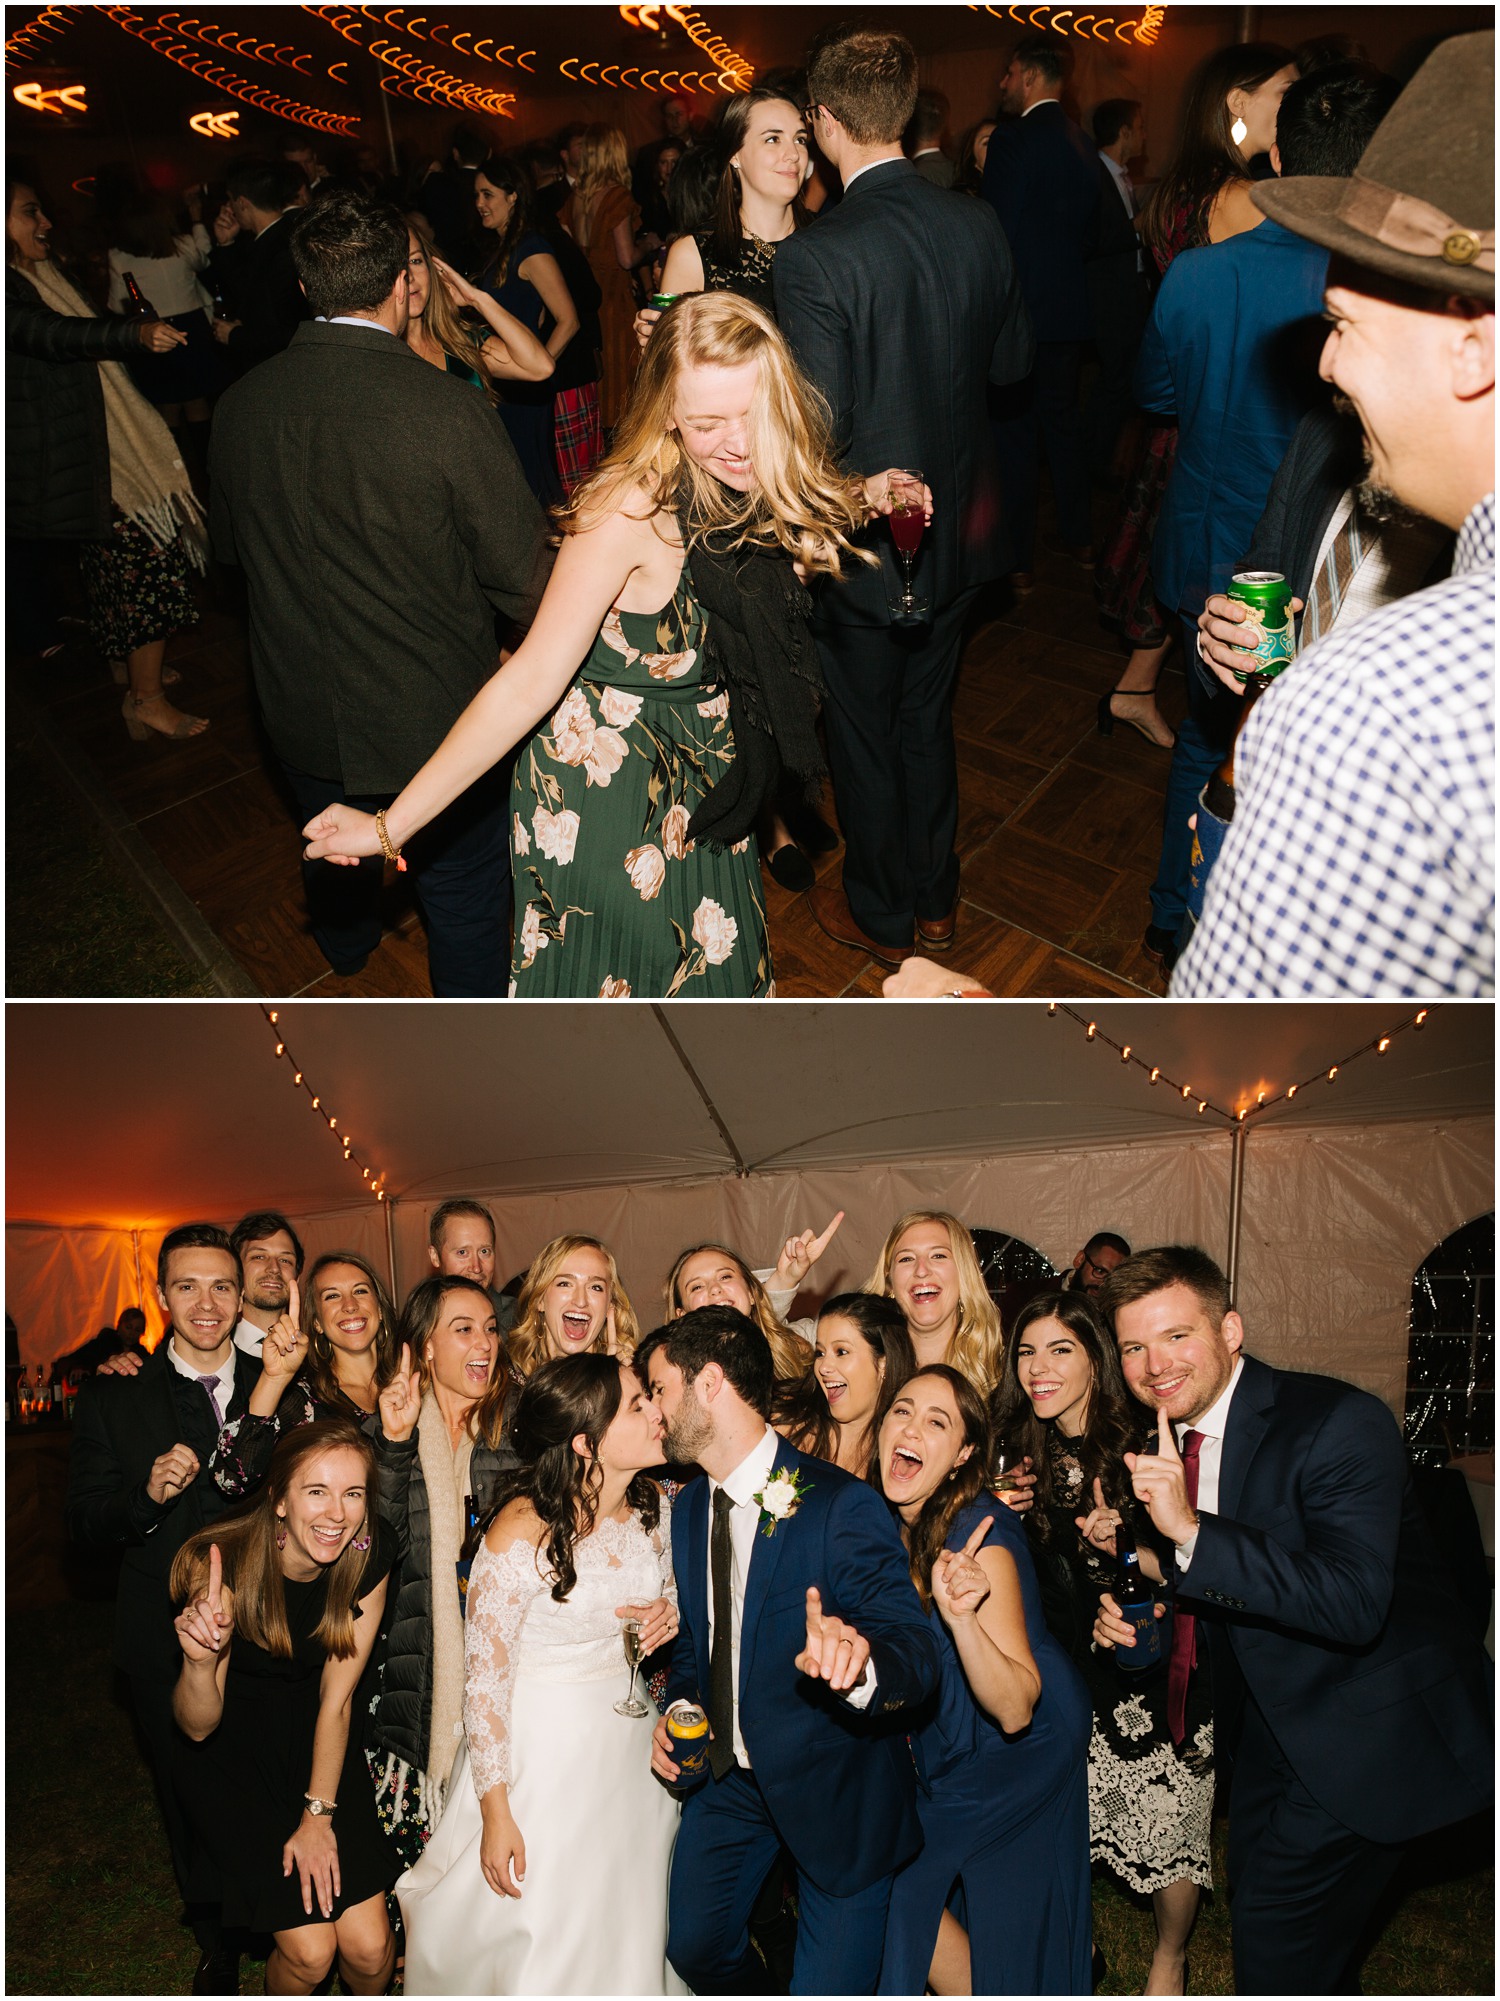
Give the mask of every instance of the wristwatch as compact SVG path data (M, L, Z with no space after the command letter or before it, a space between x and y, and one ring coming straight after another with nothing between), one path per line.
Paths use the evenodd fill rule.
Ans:
M313 1817L331 1817L335 1811L336 1802L309 1795L305 1795L305 1806L307 1813Z

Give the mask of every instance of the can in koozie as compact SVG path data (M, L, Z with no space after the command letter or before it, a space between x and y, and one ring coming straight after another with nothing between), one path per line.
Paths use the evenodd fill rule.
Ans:
M1239 679L1247 681L1254 677L1268 681L1280 674L1295 656L1296 644L1291 609L1291 592L1282 573L1264 572L1243 572L1234 574L1226 594L1245 604L1259 628L1259 641L1253 652L1254 664L1242 673L1235 670Z
M706 1772L709 1737L709 1725L705 1710L693 1705L681 1704L673 1707L666 1717L667 1730L673 1741L673 1760L680 1766L680 1779L697 1779Z

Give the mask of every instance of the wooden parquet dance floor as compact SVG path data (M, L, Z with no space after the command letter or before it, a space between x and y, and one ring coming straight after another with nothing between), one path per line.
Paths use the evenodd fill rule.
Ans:
M1040 553L1036 590L1018 602L1001 588L968 639L955 709L960 768L962 899L952 963L1008 996L1158 995L1166 986L1142 947L1169 755L1120 724L1107 741L1096 731L1095 704L1118 678L1120 650L1096 619L1089 574L1056 554ZM206 592L203 622L171 643L167 660L182 671L179 703L212 719L210 732L190 742L131 742L122 725L119 693L85 643L51 662L22 664L23 687L65 745L77 782L130 823L264 996L422 997L430 993L421 923L401 877L390 880L387 935L361 975L341 981L330 972L307 932L293 816L271 773L249 680L242 618ZM823 937L805 904L766 878L778 994L800 998L879 994L881 968ZM1159 699L1174 725L1186 706L1181 672L1171 665ZM820 875L836 880L842 851L825 859Z

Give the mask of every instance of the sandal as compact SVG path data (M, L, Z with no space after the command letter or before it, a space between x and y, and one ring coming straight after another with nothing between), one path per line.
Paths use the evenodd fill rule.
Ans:
M208 719L186 714L166 705L175 722L169 725L142 714L145 706L165 699L159 696L139 698L127 691L122 707L122 713L129 736L136 741L145 741L153 731L173 740L182 740L202 734L210 727Z

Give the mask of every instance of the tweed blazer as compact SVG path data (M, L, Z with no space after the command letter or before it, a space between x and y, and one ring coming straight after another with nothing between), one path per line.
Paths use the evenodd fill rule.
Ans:
M538 604L547 566L541 509L527 487L504 425L478 389L423 362L405 343L381 328L313 322L300 327L286 351L260 364L222 398L216 413L210 460L210 530L215 556L244 570L249 591L251 664L270 740L284 761L359 796L397 792L436 748L458 715L498 665L494 612L526 623Z

